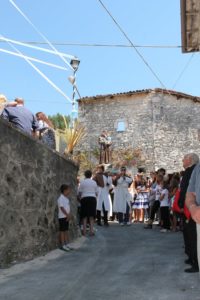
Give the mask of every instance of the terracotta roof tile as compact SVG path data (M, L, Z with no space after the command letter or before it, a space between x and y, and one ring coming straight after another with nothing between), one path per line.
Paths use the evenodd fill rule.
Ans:
M200 102L200 97L194 96L180 92L175 91L171 90L164 89L158 88L154 88L156 89L145 89L132 91L121 93L110 94L100 95L85 97L78 99L78 103L79 102L90 100L96 100L104 98L113 98L117 96L130 95L144 94L144 93L146 94L154 92L156 93L160 93L173 95L177 97L177 99L182 98L190 99L194 101L195 102Z

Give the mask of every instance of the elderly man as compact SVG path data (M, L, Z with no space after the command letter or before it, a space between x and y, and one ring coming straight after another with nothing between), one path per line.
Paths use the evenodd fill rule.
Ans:
M192 174L189 184L186 196L186 204L191 214L192 219L196 222L197 230L197 245L198 261L200 266L200 162L195 168Z
M14 125L17 128L31 135L35 135L35 132L37 128L37 121L35 117L29 110L24 107L24 100L20 98L17 98L15 99L16 105L5 107L2 113L2 118L8 121Z
M192 173L196 165L199 161L199 159L198 155L194 153L190 153L190 154L185 155L183 159L183 166L185 170L185 171L182 178L180 186L180 197L178 203L179 206L182 214L183 214L183 232L185 247L185 253L188 255L188 259L184 262L191 265L191 268L189 268L185 269L185 272L189 273L198 272L199 270L197 256L197 241L196 224L192 218L188 219L184 216L184 208L187 190Z

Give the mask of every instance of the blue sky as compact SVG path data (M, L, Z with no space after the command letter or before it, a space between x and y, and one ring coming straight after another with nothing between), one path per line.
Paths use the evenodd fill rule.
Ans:
M33 23L51 42L70 43L105 44L120 44L129 45L127 41L97 0L45 0L39 1L15 0L17 5L29 18ZM159 82L152 74L141 59L132 48L96 47L67 46L56 46L57 50L61 51L67 54L76 55L81 61L77 75L77 83L81 96L90 96L101 94L124 92L150 88L162 87ZM180 6L180 0L102 0L135 45L165 45L176 46L181 45ZM4 94L11 100L17 96L26 99L26 106L35 113L41 111L51 115L59 112L63 114L71 114L71 103L56 91L21 58L16 57L0 52L1 77L0 84L0 93ZM192 54L182 54L181 48L137 48L158 76L166 88L171 89L190 58ZM28 42L32 41L43 42L43 40L17 11L8 0L1 0L0 21L0 34L10 39ZM198 73L200 66L199 54L197 52L192 58L190 63L183 75L176 85L175 90L198 96L200 86ZM41 71L65 92L67 96L72 97L72 87L67 78L73 73L69 70L65 71L34 63ZM60 58L53 55L20 46L15 46L24 54L62 66L66 66ZM1 42L0 48L13 51L9 45ZM49 46L41 45L39 46L49 48Z

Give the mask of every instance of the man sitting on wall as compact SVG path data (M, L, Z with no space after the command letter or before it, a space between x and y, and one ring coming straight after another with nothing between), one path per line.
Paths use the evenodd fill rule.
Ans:
M16 105L9 106L5 107L2 113L2 118L8 121L14 125L17 128L31 135L35 136L35 132L38 126L37 121L34 115L29 110L24 107L24 100L20 98L16 98L15 101Z

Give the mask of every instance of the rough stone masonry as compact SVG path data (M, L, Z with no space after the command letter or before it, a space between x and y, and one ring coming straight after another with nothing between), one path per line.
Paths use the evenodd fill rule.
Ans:
M72 186L71 201L72 213L75 217L70 226L70 233L71 237L76 237L78 233L76 215L77 210L76 189L78 167L71 161L66 159L43 144L37 141L16 129L11 127L6 121L0 119L0 219L0 267L6 266L15 261L23 261L46 253L57 246L57 213L56 208L60 185L64 183L68 183Z
M118 149L128 147L141 149L145 160L145 165L148 171L162 167L166 168L169 172L180 171L182 168L182 161L183 155L189 152L194 152L200 155L200 98L185 94L173 91L158 89L146 90L109 95L103 95L83 98L79 100L79 116L81 123L86 127L87 136L81 146L81 150L90 151L98 146L98 137L102 130L108 130L112 136L113 148Z

